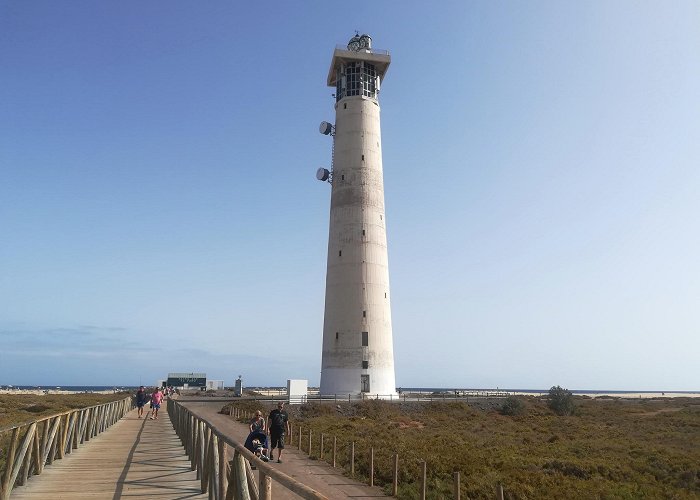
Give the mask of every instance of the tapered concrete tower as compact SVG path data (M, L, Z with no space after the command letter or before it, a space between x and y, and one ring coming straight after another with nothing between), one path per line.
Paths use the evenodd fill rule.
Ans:
M325 122L321 123L321 133L333 137L332 170L318 169L317 178L332 183L330 218L320 391L322 395L367 393L384 397L396 394L390 301L387 243L380 127L379 88L390 63L390 57L386 51L373 51L369 35L353 36L346 49L335 49L326 84L335 88L336 125Z

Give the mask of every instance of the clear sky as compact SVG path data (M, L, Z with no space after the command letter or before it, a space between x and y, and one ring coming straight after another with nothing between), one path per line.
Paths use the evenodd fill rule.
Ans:
M118 2L1 0L0 5L0 384L151 384L171 371L202 371L229 384L240 374L248 385L285 385L287 377L319 381L330 189L313 178L316 168L330 165L331 141L317 132L319 121L334 121L332 90L324 85L333 49L358 31L372 35L375 48L389 49L393 59L380 95L397 386L461 387L700 390L700 5L697 1L353 2L122 1Z

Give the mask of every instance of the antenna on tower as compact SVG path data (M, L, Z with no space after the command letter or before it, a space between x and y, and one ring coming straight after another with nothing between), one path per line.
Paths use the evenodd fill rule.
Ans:
M332 183L332 179L333 175L331 170L322 167L317 170L316 175L317 180ZM330 122L322 121L319 126L319 131L321 134L333 137L335 136L335 128Z
M317 170L316 175L317 180L332 183L331 179L332 175L330 171L327 169L322 167Z

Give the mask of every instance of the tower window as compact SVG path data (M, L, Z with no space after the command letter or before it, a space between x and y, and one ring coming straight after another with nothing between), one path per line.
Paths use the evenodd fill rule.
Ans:
M339 250L339 254L338 254L340 258L342 255L342 250Z
M362 161L366 160L365 159L365 155L363 153L362 157Z
M344 103L344 109L347 109L347 103Z
M384 296L385 294L385 298L387 298L387 293L385 292Z
M337 341L339 338L339 332L336 332L335 337Z
M362 332L362 345L363 347L368 346L368 332Z
M345 176L343 175L341 175L341 180L344 180L345 178Z
M363 318L366 318L366 310L363 310Z
M362 368L364 369L368 369L368 362L367 360L363 360L362 363Z
M364 237L366 233L364 229L362 230L362 234Z

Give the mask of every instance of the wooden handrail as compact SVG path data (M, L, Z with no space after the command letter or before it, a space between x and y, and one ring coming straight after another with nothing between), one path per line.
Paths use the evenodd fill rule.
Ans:
M327 497L260 460L257 456L242 445L218 429L210 422L198 416L179 402L169 399L167 403L169 415L177 434L180 438L191 461L192 470L197 470L198 476L202 481L202 493L209 491L211 496L220 500L238 498L251 498L255 500L271 500L270 477L282 486L307 500L328 500ZM257 489L248 474L246 462L255 464L260 473L260 485ZM225 444L234 449L233 466L228 465Z
M52 464L55 459L61 459L79 446L105 430L122 418L133 406L133 400L130 396L120 400L63 412L31 421L2 428L0 434L12 431L4 472L0 470L0 500L8 500L14 487L24 485L30 476L42 474L45 466Z

